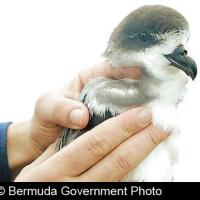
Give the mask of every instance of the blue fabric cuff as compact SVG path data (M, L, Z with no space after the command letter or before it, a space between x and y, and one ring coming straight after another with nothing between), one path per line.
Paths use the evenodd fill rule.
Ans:
M0 181L3 182L9 182L10 180L9 169L7 153L7 131L8 127L11 123L12 122L9 122L5 123L0 123Z

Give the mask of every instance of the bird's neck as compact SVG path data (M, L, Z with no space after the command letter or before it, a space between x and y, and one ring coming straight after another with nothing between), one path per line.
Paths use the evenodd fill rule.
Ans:
M148 74L144 74L139 83L140 87L149 97L164 103L175 105L177 105L181 100L182 102L183 97L186 92L186 88L182 78L173 79L161 80L152 76Z

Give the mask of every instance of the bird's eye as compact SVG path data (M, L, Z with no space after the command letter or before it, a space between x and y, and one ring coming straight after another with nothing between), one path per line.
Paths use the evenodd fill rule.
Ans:
M142 33L138 33L140 34L138 35L140 40L144 42L146 42L150 39L151 35L149 33L145 32L140 32Z

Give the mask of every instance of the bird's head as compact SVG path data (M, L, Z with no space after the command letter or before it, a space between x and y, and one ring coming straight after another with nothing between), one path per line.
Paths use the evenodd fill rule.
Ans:
M141 66L141 68L155 77L162 80L171 79L178 76L186 78L190 77L194 80L197 73L197 68L194 60L187 55L187 51L185 49L189 36L189 26L187 21L180 13L173 9L165 6L157 5L147 5L149 6L144 6L137 9L130 14L116 27L111 35L107 48L104 55L113 67L126 66Z

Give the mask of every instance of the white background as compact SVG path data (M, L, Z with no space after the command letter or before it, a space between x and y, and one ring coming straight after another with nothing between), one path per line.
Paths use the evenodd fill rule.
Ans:
M191 31L191 36L188 47L189 53L196 61L198 65L200 63L199 50L199 40L200 32L199 23L200 19L199 2L195 0L170 0L166 1L156 0L104 0L98 1L90 0L78 1L44 0L24 1L20 0L16 1L7 0L5 1L0 1L0 121L18 121L25 120L31 117L36 99L43 93L60 87L69 81L77 72L86 67L98 62L101 54L104 51L109 35L115 26L128 14L133 10L138 7L145 4L161 4L170 6L180 11L186 17L189 22ZM181 155L179 164L177 168L177 173L176 180L183 181L200 181L200 125L199 109L200 95L199 76L197 78L180 108L181 138Z

